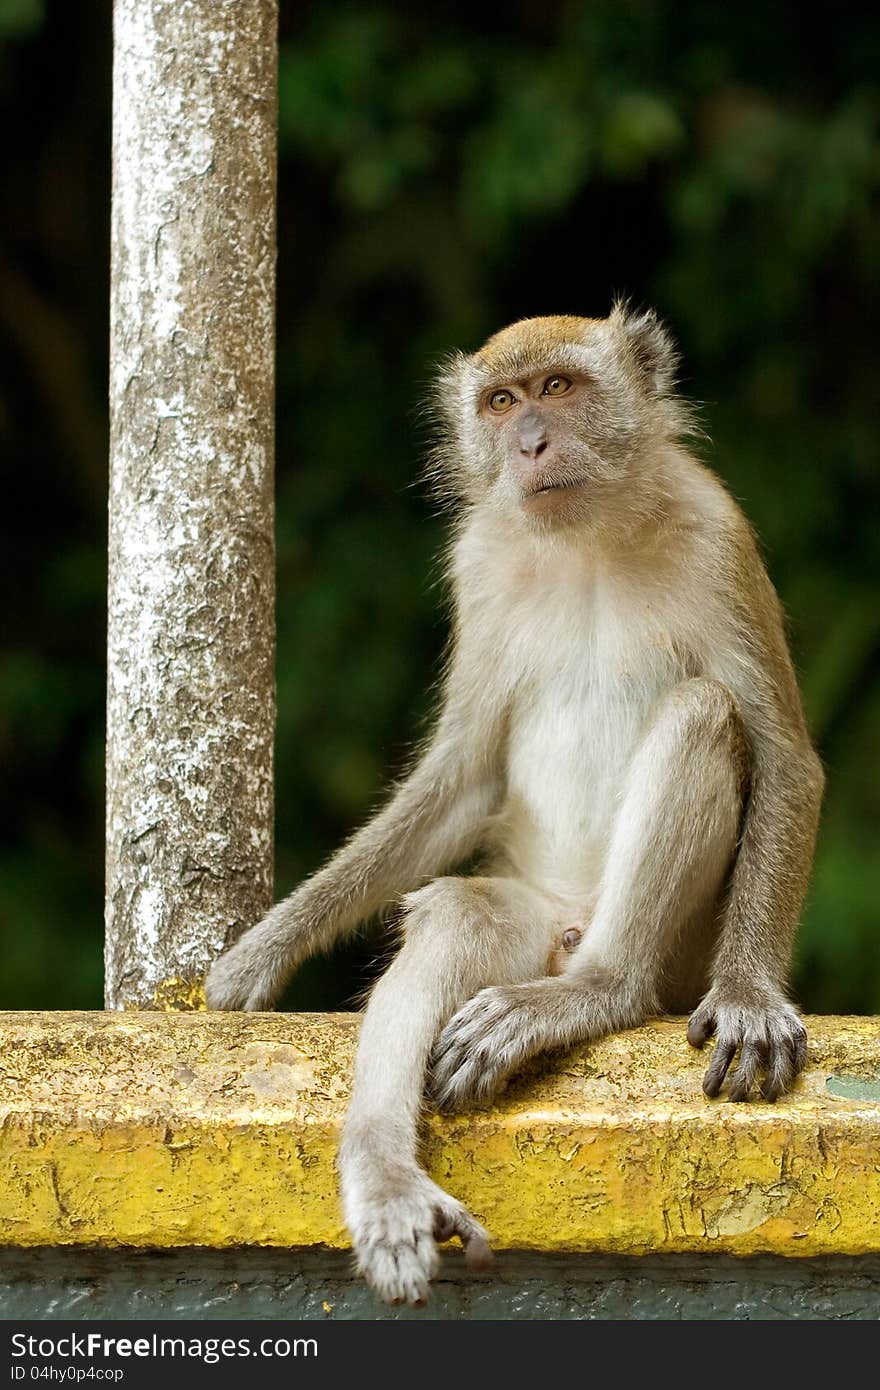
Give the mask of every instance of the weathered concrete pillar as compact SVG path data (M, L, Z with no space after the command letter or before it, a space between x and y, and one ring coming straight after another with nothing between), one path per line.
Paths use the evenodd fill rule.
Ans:
M206 965L226 941L268 909L272 890L274 675L273 455L277 0L114 0L114 45L107 799L106 999L107 1007L193 1007Z

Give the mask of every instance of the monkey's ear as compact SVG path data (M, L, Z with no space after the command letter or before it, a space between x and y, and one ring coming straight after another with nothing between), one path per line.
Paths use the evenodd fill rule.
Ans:
M610 321L621 334L637 367L647 392L659 396L669 395L674 390L679 354L671 334L653 310L634 311L626 300L619 299L613 306Z

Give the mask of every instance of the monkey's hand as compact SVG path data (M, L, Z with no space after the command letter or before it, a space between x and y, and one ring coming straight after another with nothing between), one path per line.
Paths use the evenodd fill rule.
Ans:
M728 1096L733 1101L748 1100L759 1075L763 1073L760 1091L765 1100L774 1101L789 1088L807 1060L806 1031L795 1009L780 991L747 987L740 989L713 987L691 1017L687 1035L692 1046L701 1047L713 1033L716 1038L712 1059L704 1078L703 1089L707 1096L714 1097L719 1094L738 1049L740 1061L729 1077Z
M619 987L590 988L565 976L511 986L484 988L452 1018L439 1037L432 1056L428 1085L438 1109L458 1110L492 1097L521 1064L542 1050L562 1048L640 1023L652 1011Z
M251 928L211 966L205 981L206 1001L210 1009L257 1011L271 1009L279 998L291 975L308 953L305 947L308 929L297 908L298 893L274 906L261 921Z
M429 1283L437 1271L440 1262L436 1243L458 1236L464 1246L466 1263L472 1270L484 1270L492 1262L487 1233L462 1205L431 1181L419 1168L393 1174L378 1171L352 1177L350 1170L342 1179L346 1219L353 1241L358 1269L378 1296L390 1304L408 1303L419 1307L427 1301Z

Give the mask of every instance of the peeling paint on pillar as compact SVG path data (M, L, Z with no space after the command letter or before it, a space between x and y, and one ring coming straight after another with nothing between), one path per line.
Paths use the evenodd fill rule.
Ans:
M274 624L273 471L277 2L271 0L115 0L114 56L107 792L106 999L109 1008L198 1007L200 981L212 956L271 905L273 844Z

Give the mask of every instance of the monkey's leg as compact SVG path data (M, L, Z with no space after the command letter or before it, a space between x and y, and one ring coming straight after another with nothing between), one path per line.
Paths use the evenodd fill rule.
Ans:
M723 684L698 678L676 687L663 701L630 766L612 833L595 912L583 939L562 976L516 986L485 989L463 1007L444 1029L434 1054L433 1085L439 1104L454 1109L492 1094L524 1059L544 1049L564 1047L636 1025L662 1008L665 976L685 923L705 925L712 920L735 850L748 768L747 742L735 701Z
M440 1028L461 1004L486 983L510 984L542 974L559 913L540 895L511 880L486 878L442 878L405 898L404 947L373 989L362 1025L351 1098L339 1158L344 1208L361 1273L385 1301L421 1303L438 1263L436 1241L459 1235L472 1265L488 1258L487 1234L461 1204L439 1189L417 1162L417 1130L430 1048Z

